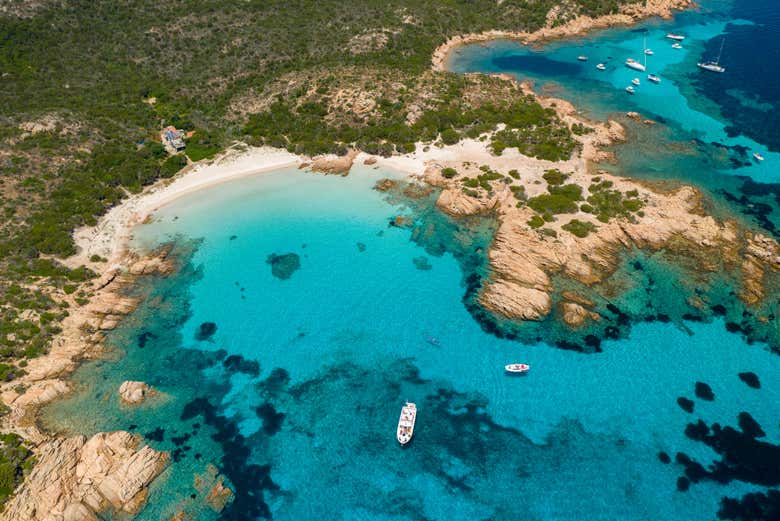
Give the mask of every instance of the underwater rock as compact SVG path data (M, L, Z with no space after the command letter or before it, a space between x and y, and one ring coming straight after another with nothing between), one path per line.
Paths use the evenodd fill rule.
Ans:
M699 398L703 400L709 401L713 401L715 397L714 393L709 385L703 382L695 382L695 395Z
M263 432L268 435L274 435L279 431L286 415L283 413L279 413L271 403L267 402L255 408L256 415L263 421Z
M210 507L216 512L221 512L225 507L227 503L233 496L233 491L229 488L224 486L221 476L209 491L206 500Z
M539 320L550 312L551 296L545 291L530 287L523 286L515 282L501 279L489 283L489 292L483 289L478 298L478 302L486 309L509 318L517 318L525 320Z
M717 514L719 519L742 521L758 521L775 520L780 519L780 491L776 490L769 490L765 493L759 492L745 494L740 500L726 497L722 499L720 508Z
M272 254L267 257L266 262L271 266L272 274L275 277L282 280L287 280L299 269L301 264L299 255L292 253L287 253L285 254Z
M738 374L738 377L747 385L752 388L757 389L761 388L759 377L755 373L751 372L743 372Z
M429 261L427 257L423 256L419 256L421 257L416 257L412 259L415 266L418 270L427 271L432 269L432 266Z
M146 383L139 381L124 381L119 388L119 395L122 401L129 404L140 404L146 399L147 395L155 393L155 391Z
M738 423L741 430L749 437L756 438L765 437L766 435L758 422L747 412L739 412L738 419Z
M677 479L676 486L678 491L684 492L688 490L690 486L690 481L685 477L680 477Z
M365 244L361 242L357 242L356 245L358 249L359 252L365 252L367 248Z
M575 328L584 325L587 320L599 321L601 317L599 314L588 310L580 304L571 302L562 302L561 307L563 314L563 321L571 327Z
M123 431L108 433L98 433L88 440L83 436L56 439L46 442L36 450L37 463L21 487L6 505L0 519L10 521L40 521L66 518L84 520L96 519L97 515L111 509L133 515L140 511L148 497L148 486L170 461L167 453L157 451L147 446L139 447L140 441L138 437ZM60 517L54 516L56 512L61 512Z
M409 218L401 215L397 215L391 219L389 225L389 226L393 227L402 228L411 228L413 225L413 221Z
M200 325L198 329L195 333L195 339L199 341L203 341L207 340L212 337L215 333L217 329L217 325L213 322L205 322Z
M260 371L260 366L258 361L254 360L248 360L240 355L230 355L225 358L222 363L223 367L229 372L233 373L238 372L254 377L258 376Z
M688 398L682 397L678 397L677 400L678 405L685 411L689 413L692 413L694 409L694 402Z
M392 189L397 186L398 182L394 180L386 178L384 178L377 181L374 186L374 189L381 192L386 192Z
M658 454L659 461L665 464L669 464L671 461L669 454L664 451L660 451Z

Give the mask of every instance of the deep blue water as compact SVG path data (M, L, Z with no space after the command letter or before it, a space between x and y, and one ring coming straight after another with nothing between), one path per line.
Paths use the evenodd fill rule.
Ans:
M158 521L183 510L193 519L538 520L710 520L745 511L745 505L721 501L746 496L758 503L780 484L780 358L752 330L777 327L774 315L763 326L736 301L728 278L701 280L663 254L632 252L610 282L622 293L603 314L617 335L598 330L599 351L587 355L571 348L583 339L558 327L554 318L516 332L522 341L506 338L468 299L481 275L492 230L489 221L453 222L433 208L434 194L421 197L373 191L375 180L397 173L359 166L346 178L284 170L225 184L177 201L156 214L155 221L136 230L137 247L147 250L172 240L181 266L175 277L151 279L133 290L147 299L109 338L115 357L85 364L77 373L78 392L46 410L46 422L52 428L87 434L108 429L131 429L155 447L171 451L175 462L153 485L151 504L139 518ZM629 128L633 141L617 148L618 169L645 178L693 182L712 196L712 210L728 215L738 211L749 225L773 232L776 153L770 153L772 128L731 137L729 128L750 126L728 115L735 98L690 65L718 46L723 31L771 30L754 24L773 11L769 3L753 2L750 8L705 4L712 12L684 14L672 23L651 22L639 29L607 31L582 40L552 44L542 50L527 50L506 42L464 49L452 66L457 70L509 70L536 80L538 89L571 99L596 118L634 109L666 123ZM630 76L619 64L642 43L644 28L664 81L655 91L646 85L631 99L622 90ZM118 403L117 388L126 379L147 381L163 394L145 405L132 409ZM420 412L414 442L401 449L393 433L403 400L415 400ZM778 99L756 74L740 83L739 104L776 106ZM204 501L216 473L236 492L233 501L219 514ZM732 65L750 44L729 36L723 60L731 75L744 74ZM683 52L672 53L662 35L671 28L689 35ZM533 372L522 378L506 377L502 366L509 361L529 362ZM738 150L713 144L764 151L765 165L752 165ZM711 310L700 313L687 302L692 295L708 300ZM415 221L411 230L388 225L399 213ZM600 74L591 67L610 56L615 68ZM584 49L592 58L586 67L575 61Z

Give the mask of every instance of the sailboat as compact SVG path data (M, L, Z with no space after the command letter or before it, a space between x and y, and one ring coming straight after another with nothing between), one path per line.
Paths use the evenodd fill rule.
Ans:
M646 59L647 55L644 51L646 50L646 36L643 40L643 49L644 63L640 63L632 58L628 58L625 63L626 66L632 69L644 72L646 69Z
M725 72L725 68L719 65L725 41L725 36L722 40L720 50L717 58L714 62L710 61L697 63L698 67L713 72L721 73Z

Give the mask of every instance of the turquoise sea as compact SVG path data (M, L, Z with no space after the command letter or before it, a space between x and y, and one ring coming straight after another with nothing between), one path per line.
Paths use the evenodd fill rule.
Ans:
M711 312L686 309L686 273L663 256L632 252L616 277L626 294L607 318L621 334L596 331L598 349L588 354L573 349L552 319L533 327L532 335L508 335L476 310L470 298L482 275L492 230L490 221L451 221L433 207L436 194L384 193L372 189L378 179L402 174L360 165L346 178L283 170L220 185L179 200L155 214L154 222L136 229L136 246L147 251L171 241L182 268L174 277L149 279L133 290L146 300L109 338L111 357L83 365L76 374L77 393L45 410L46 425L60 432L89 434L118 428L138 432L153 447L171 451L173 463L153 485L150 503L138 519L159 521L183 510L192 520L533 520L778 519L780 474L780 359L774 346L756 338L751 311L741 308L726 282L711 293ZM767 0L704 3L701 11L680 15L674 22L655 22L529 50L510 42L465 48L452 62L453 71L503 71L534 79L539 90L569 99L597 119L634 109L661 123L630 126L631 142L615 148L619 161L610 168L646 178L695 183L712 198L712 212L739 215L744 224L774 235L779 195L780 136L773 112L780 106L776 70L756 75L738 65L755 53L749 35L780 34L780 9ZM633 98L622 91L632 75L620 63L641 45L644 36L653 50L653 70L664 78L660 86L642 84ZM145 380L163 394L133 409L119 404L117 389L123 380ZM418 403L416 437L403 449L395 440L395 424L405 399ZM724 32L726 74L706 78L694 63L718 49ZM218 473L236 493L221 513L210 507L205 496ZM530 363L533 370L525 377L505 376L502 366L512 360ZM688 35L682 51L672 51L662 35L671 30ZM390 226L396 214L411 218L412 228ZM761 165L751 162L753 149L767 158ZM593 68L600 60L611 64L602 74ZM591 57L584 65L575 60L580 53Z

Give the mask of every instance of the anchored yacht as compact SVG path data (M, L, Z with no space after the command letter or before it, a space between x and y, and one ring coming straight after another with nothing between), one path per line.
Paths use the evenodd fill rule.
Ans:
M725 72L725 68L719 64L722 54L725 37L721 43L719 54L715 61L710 61L697 63L697 66L705 70L713 72L721 73Z
M667 38L678 41L683 41L685 38L685 36L672 33L668 33L666 36L666 38Z
M406 445L411 439L413 435L417 412L416 403L406 402L402 409L399 420L397 430L397 439L402 445Z
M510 373L524 373L530 371L530 366L526 364L518 363L512 363L514 364L509 364L505 366L505 370Z

